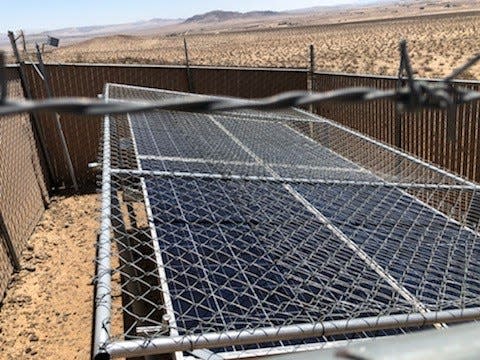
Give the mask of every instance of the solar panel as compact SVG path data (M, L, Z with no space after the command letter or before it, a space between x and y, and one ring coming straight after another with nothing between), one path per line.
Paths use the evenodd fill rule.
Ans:
M329 121L291 108L281 112L232 111L208 114L166 111L110 116L107 124L110 134L112 178L118 271L122 278L122 303L117 305L127 314L122 335L127 338L216 333L221 334L232 330L257 329L400 314L426 313L478 307L480 302L480 249L476 200L478 187L474 184ZM347 332L321 337L303 336L266 343L245 342L239 345L212 347L215 354L227 357L288 351L327 346L363 338L400 334L412 330L400 327L392 329L374 329L356 334ZM109 84L105 95L110 101L159 99L174 96L195 96L166 91Z

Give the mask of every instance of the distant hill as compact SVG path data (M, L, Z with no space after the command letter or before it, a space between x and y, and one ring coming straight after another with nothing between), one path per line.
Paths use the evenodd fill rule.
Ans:
M359 8L367 6L386 5L398 3L401 3L403 1L398 0L359 0L353 1L351 3L341 4L337 4L333 3L329 5L324 5L290 10L286 11L292 14L301 14L321 12L336 11L348 9L352 9ZM421 0L403 0L404 3L419 1ZM435 1L442 1L440 0L428 0L432 3L435 3Z
M191 23L200 23L221 22L238 19L259 18L276 16L284 14L282 12L268 11L256 11L241 13L242 12L226 11L217 10L213 11L191 17L185 20L184 23L188 24Z
M133 34L155 29L165 26L181 23L184 19L164 19L154 18L154 19L129 23L107 25L89 26L73 27L53 30L41 33L36 35L46 35L46 34L63 38L76 37L89 37L103 35L123 33L129 34Z
M199 32L246 30L268 28L339 23L368 19L391 18L419 15L424 15L454 10L459 10L480 9L480 0L351 0L350 4L337 5L333 2L329 5L299 9L295 9L295 2L291 3L293 10L280 11L259 11L243 12L218 10L196 15L186 19L167 19L157 18L129 23L71 27L40 32L30 32L28 27L25 32L27 39L30 44L37 42L43 43L48 35L60 38L60 46L76 43L95 38L121 34L126 35L150 36L157 35L174 35ZM5 35L6 31L0 34L0 49L10 49L9 42Z

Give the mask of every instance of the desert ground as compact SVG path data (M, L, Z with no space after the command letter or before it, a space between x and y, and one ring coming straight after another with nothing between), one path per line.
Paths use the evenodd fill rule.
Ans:
M21 260L22 270L13 276L5 297L0 308L0 358L5 360L22 359L88 359L90 355L90 346L93 302L93 286L95 246L96 236L99 227L97 195L81 195L83 196L55 197L38 225Z
M309 63L309 44L315 45L316 67L317 71L333 71L368 74L396 75L399 65L398 44L401 39L407 38L414 68L421 77L441 77L480 51L478 32L480 28L480 12L462 13L435 15L409 18L322 25L235 31L227 32L221 31L186 35L189 51L190 64L194 65L299 68L307 68ZM184 64L183 34L170 35L142 36L120 35L98 38L56 49L45 54L45 61L50 62L138 63L149 64ZM466 73L464 78L472 79L480 77L480 65Z

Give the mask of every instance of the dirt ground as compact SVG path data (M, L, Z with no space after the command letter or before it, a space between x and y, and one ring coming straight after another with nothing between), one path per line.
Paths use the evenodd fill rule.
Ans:
M0 358L5 360L16 359L88 359L90 355L93 292L92 279L94 272L94 263L96 235L99 228L97 194L55 198L30 239L29 246L22 256L22 270L14 276L0 310Z

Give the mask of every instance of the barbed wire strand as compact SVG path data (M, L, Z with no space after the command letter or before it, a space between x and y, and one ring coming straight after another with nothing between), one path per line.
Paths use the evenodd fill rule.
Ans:
M0 72L1 89L0 104L0 115L7 115L16 113L42 111L52 111L62 113L71 113L83 115L100 115L142 112L154 110L169 110L199 112L205 112L244 109L265 110L272 110L290 107L309 105L328 101L345 102L360 102L384 99L395 101L400 112L420 110L424 108L447 109L451 110L457 105L480 100L480 92L461 87L454 88L451 83L454 78L480 61L480 54L475 56L442 80L434 82L419 80L414 78L406 42L402 41L400 45L400 57L405 66L407 78L407 85L397 89L383 90L367 87L353 87L324 92L293 91L255 100L238 98L210 97L164 100L144 102L134 101L108 102L102 99L73 97L53 98L49 99L13 101L7 99L5 68L4 59L1 57Z

